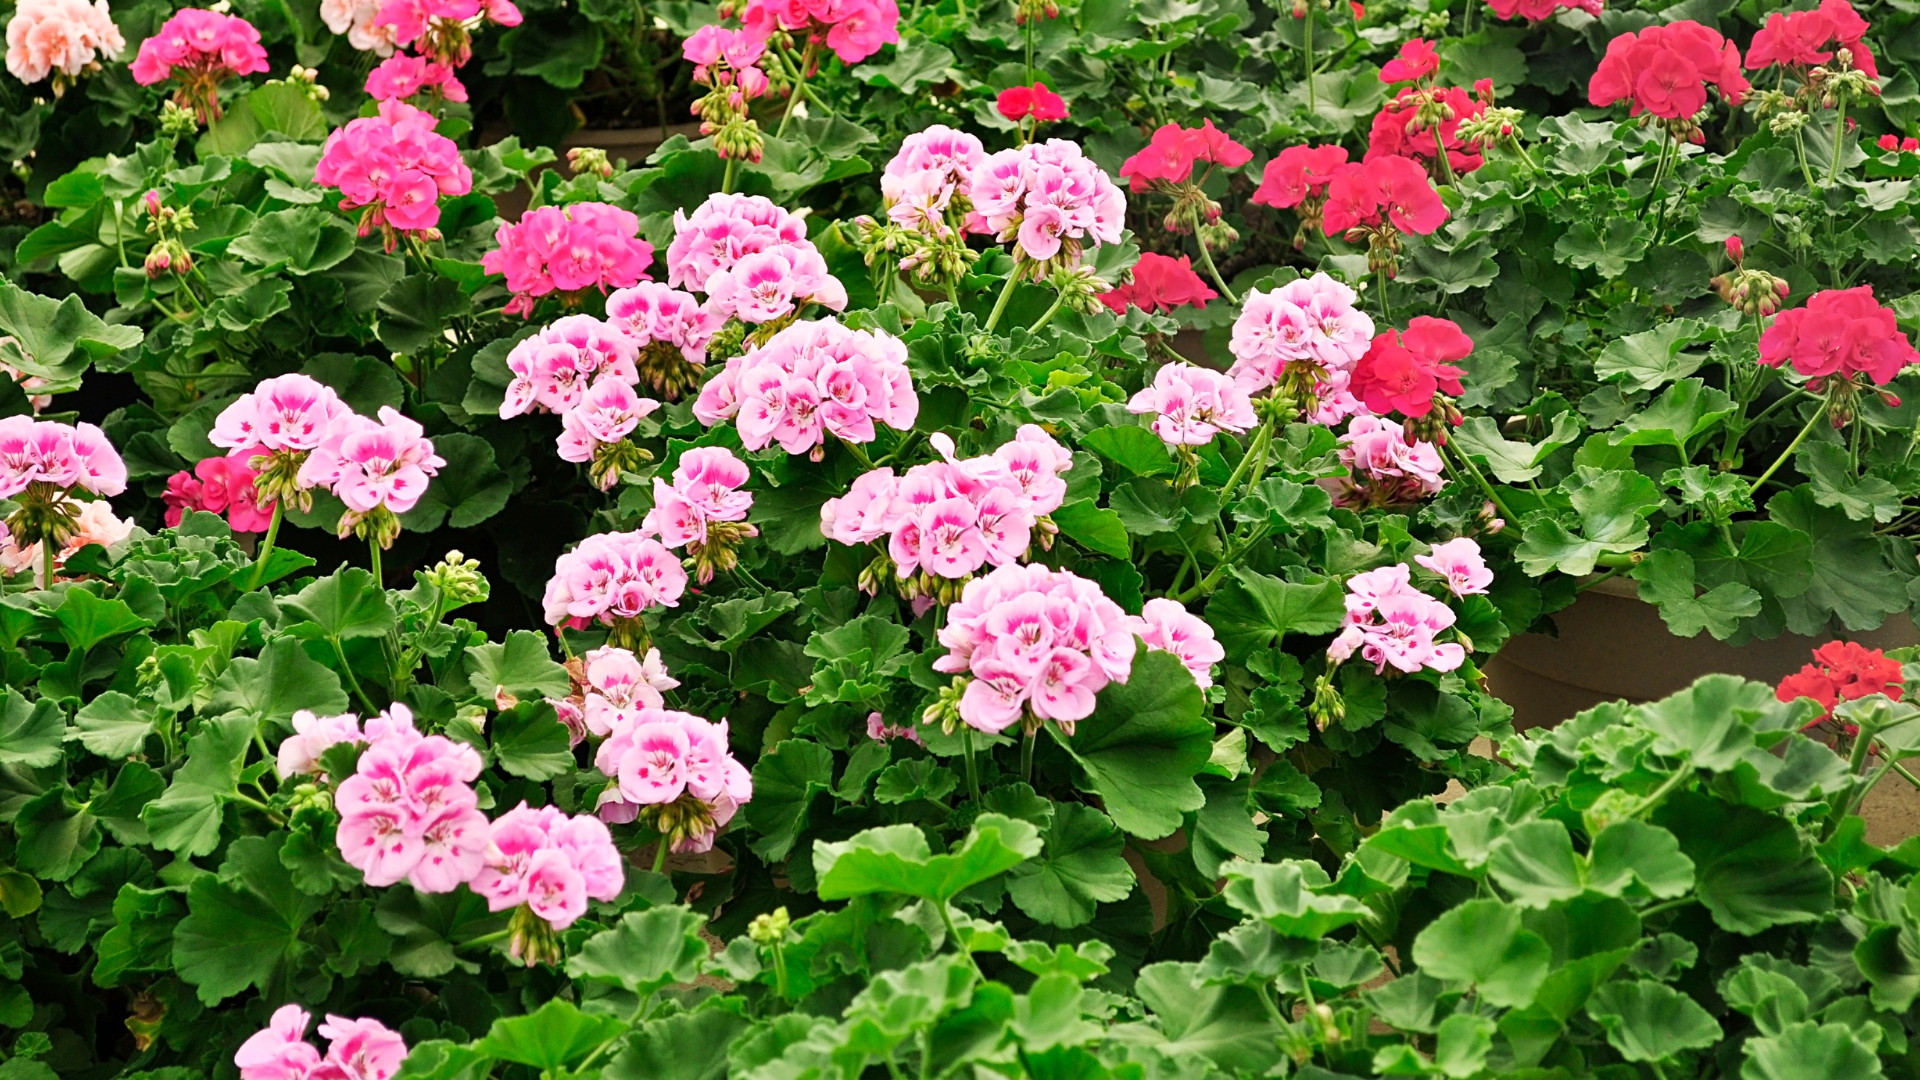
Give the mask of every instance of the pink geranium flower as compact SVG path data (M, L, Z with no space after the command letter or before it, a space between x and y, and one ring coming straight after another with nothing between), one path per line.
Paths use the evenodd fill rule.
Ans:
M20 0L6 28L8 71L25 84L39 83L53 73L68 81L100 68L99 59L118 59L126 46L125 39L113 21L106 0L96 0L91 5L83 0Z

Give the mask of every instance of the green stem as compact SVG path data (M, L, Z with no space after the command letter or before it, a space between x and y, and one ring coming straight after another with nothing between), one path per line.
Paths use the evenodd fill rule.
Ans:
M784 960L783 941L776 939L771 945L775 968L776 990L780 997L785 1001L788 997L788 980Z
M1389 325L1393 321L1388 290L1388 284L1389 280L1384 267L1376 272L1376 276L1380 297L1380 302L1384 319Z
M493 932L473 938L459 944L456 948L463 948L484 947L507 939L513 931L509 928Z
M1216 267L1204 238L1196 237L1202 263L1226 300L1231 304L1238 304L1239 301Z
M1794 134L1799 161L1803 177L1810 191L1820 187L1813 174L1807 157L1803 133L1796 129Z
M1066 299L1065 291L1059 293L1053 303L1030 329L1030 333L1037 333L1043 328L1048 325L1063 306Z
M43 535L40 541L42 547L43 577L41 584L42 589L51 589L54 580L55 562L54 544L51 537Z
M267 561L274 549L278 531L283 519L283 501L276 501L274 507L266 534L245 591L250 592L259 587L260 580L264 573Z
M792 118L795 107L805 93L805 80L815 58L817 47L811 38L804 47L800 62L794 73L795 80L787 106L775 134L776 139L782 137Z
M1313 52L1313 12L1309 6L1303 29L1305 62L1305 71L1310 113L1317 113L1317 95L1314 83L1314 74L1315 64Z
M1831 400L1823 400L1820 406L1795 437L1783 453L1749 487L1749 496L1757 494L1760 489L1793 454L1818 422L1825 415Z
M1893 761L1890 768L1917 789L1920 789L1920 777L1917 777L1905 767Z
M1690 761L1684 767L1678 770L1661 785L1640 802L1630 816L1638 817L1654 808L1673 790L1692 777L1694 772Z
M1698 902L1698 898L1694 896L1687 896L1653 905L1638 912L1639 916L1643 919Z
M368 715L376 714L380 711L370 700L360 685L345 653L341 639L335 635L328 639L332 645L341 665L341 669L354 696L358 699Z
M1037 731L1025 735L1022 741L1021 756L1021 773L1023 781L1031 786L1033 777L1033 761L1035 745L1037 741Z
M1831 186L1835 181L1841 164L1845 139L1845 127L1847 104L1847 98L1843 94L1838 97L1834 136L1834 146L1826 182L1827 186Z
M369 534L370 566L377 587L384 589L384 580L380 547L376 538Z
M737 162L734 157L728 156L725 165L721 189L721 193L731 195Z
M669 843L666 836L662 835L657 845L656 855L652 867L652 872L658 874L663 872L669 848Z
M972 801L978 804L982 801L977 773L970 727L962 726L961 737L966 776Z
M1509 524L1518 524L1518 519L1505 504L1497 492L1473 462L1470 454L1449 445L1452 457L1458 461L1477 483Z
M1275 426L1275 419L1270 415L1251 441L1242 457L1222 489L1222 505L1230 503L1241 481L1257 457L1264 455L1266 447L1272 436Z
M862 446L856 443L842 439L842 445L859 461L863 468L871 470L875 466Z
M1024 272L1024 263L1016 261L1016 265L1010 274L992 310L984 327L985 332L991 333L995 329L1009 302L1011 296Z

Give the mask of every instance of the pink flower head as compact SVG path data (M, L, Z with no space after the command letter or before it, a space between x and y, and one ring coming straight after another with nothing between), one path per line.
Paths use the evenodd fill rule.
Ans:
M207 437L213 445L236 451L305 453L319 448L329 437L334 426L352 413L332 389L305 375L291 374L263 380L250 394L242 395L220 413Z
M389 251L394 246L393 232L423 235L440 222L440 195L464 195L473 189L473 176L454 141L434 131L434 116L397 99L380 102L379 115L357 118L327 137L313 178L321 187L340 188L342 210L360 210L360 235L369 236L377 229L387 233Z
M113 21L106 0L96 0L91 5L82 0L20 0L6 28L8 70L23 83L34 85L56 72L71 80L97 68L98 59L117 59L126 47L125 39Z
M1823 0L1819 7L1810 10L1770 13L1765 24L1755 35L1745 61L1747 70L1761 70L1772 66L1793 67L1803 72L1815 66L1827 64L1840 48L1849 51L1851 67L1877 80L1877 64L1862 38L1870 27L1847 0Z
M249 1037L234 1054L234 1061L242 1080L302 1080L321 1060L321 1053L304 1039L311 1016L294 1003L282 1006L273 1013L268 1026Z
M882 742L895 738L904 739L920 745L925 745L917 729L911 725L888 725L882 712L874 711L869 713L867 720L867 730L869 738L875 741Z
M1357 305L1358 293L1321 271L1308 278L1297 279L1271 291L1249 293L1233 326L1229 350L1236 360L1228 373L1251 393L1277 383L1290 364L1306 364L1329 376L1348 374L1367 351L1373 336L1374 322Z
M257 473L248 465L253 453L245 450L236 450L223 457L209 457L196 463L192 477L179 483L170 478L168 491L163 497L168 506L167 522L170 527L177 525L187 509L226 514L231 529L237 533L256 533L265 531L270 524L273 507L270 501L263 505L254 486Z
M316 1032L330 1041L324 1064L330 1076L337 1076L344 1080L390 1080L409 1053L403 1037L377 1020L369 1018L352 1019L330 1014Z
M1396 57L1383 66L1379 73L1379 80L1385 84L1423 80L1439 71L1440 58L1432 42L1415 37L1402 45Z
M562 414L563 430L557 441L561 460L577 463L593 462L598 447L623 442L635 429L639 421L659 408L659 401L640 397L631 385L614 376L604 376L593 383L582 399ZM608 471L602 484L609 488L618 481L618 471Z
M1002 151L988 157L976 167L969 182L973 212L968 222L972 231L990 233L1000 242L1019 240L1019 254L1032 261L1048 261L1064 252L1067 265L1076 264L1085 243L1118 243L1124 226L1126 199L1118 187L1075 143L1055 139Z
M917 229L940 240L952 234L947 221L948 210L960 211L970 206L972 172L987 156L978 137L941 125L935 125L907 136L882 173L880 184L890 220L896 225Z
M613 901L625 885L621 859L604 824L591 816L572 817L552 806L530 809L524 801L492 823L482 867L470 883L474 891L487 899L491 911L503 911L525 904L557 930L567 929L585 912L588 899Z
M1116 314L1124 314L1128 307L1136 307L1149 313L1170 312L1178 307L1189 304L1204 309L1206 302L1217 298L1217 294L1192 270L1189 257L1184 255L1177 259L1151 252L1142 252L1131 273L1131 282L1100 294L1099 300Z
M529 315L538 299L551 293L576 294L592 288L602 292L630 287L647 278L646 269L653 259L653 246L639 237L639 220L632 212L602 203L586 202L528 210L517 223L502 223L496 231L496 248L482 255L482 267L489 273L505 274L507 289L514 294L508 312Z
M1650 115L1673 120L1690 120L1708 104L1707 87L1714 86L1731 106L1740 104L1751 87L1741 72L1741 57L1737 47L1714 30L1690 20L1680 20L1613 37L1589 85L1589 101L1600 108L1625 99L1631 102L1630 116Z
M1815 379L1836 376L1846 380L1862 375L1876 385L1885 385L1909 365L1920 361L1920 356L1899 328L1894 313L1876 301L1871 284L1843 290L1825 290L1813 295L1805 307L1781 311L1760 338L1760 363L1775 367L1789 362L1797 373Z
M1351 392L1376 414L1397 411L1410 418L1425 416L1432 408L1434 395L1441 392L1457 396L1463 391L1459 380L1465 373L1451 363L1470 355L1474 342L1452 321L1417 315L1404 333L1390 329L1375 338L1353 373Z
M918 402L906 364L906 345L882 331L850 330L832 318L789 325L760 346L730 360L724 370L705 385L692 411L707 426L733 418L745 448L758 451L777 441L789 454L812 453L818 460L828 436L855 443L872 442L879 422L901 431L910 429L918 413Z
M295 733L282 741L277 751L276 772L282 779L298 775L313 775L320 773L319 760L322 753L334 745L346 742L360 742L363 738L358 718L352 715L320 717L308 710L298 710L291 717Z
M1198 616L1189 613L1180 602L1168 598L1154 598L1143 604L1142 616L1129 616L1129 625L1147 648L1171 653L1181 660L1202 690L1212 687L1211 666L1224 660L1226 651L1218 642L1210 625Z
M396 47L391 25L374 26L375 20L382 5L381 0L320 0L319 16L333 34L347 36L350 44L355 50L370 51L382 56L391 55Z
M1457 597L1486 593L1495 576L1487 567L1477 544L1472 538L1460 537L1433 546L1429 554L1415 556L1415 562L1444 578L1451 593Z
M595 534L584 539L575 549L560 556L545 591L543 603L546 621L551 625L583 627L594 620L609 626L617 620L633 620L650 608L676 606L689 581L678 557L658 540L639 532Z
M716 274L730 269L743 257L777 247L796 247L806 242L806 223L765 197L719 193L710 196L689 215L677 210L674 219L674 237L665 255L670 286L697 292L707 292L707 282Z
M768 323L789 316L806 303L816 303L836 311L845 309L848 299L843 285L829 271L823 258L810 242L781 244L741 256L729 266L712 274L703 285L708 295L707 309L716 319L736 318L748 324Z
M1488 0L1489 7L1497 17L1503 19L1524 18L1530 23L1539 23L1551 18L1560 10L1581 10L1597 18L1602 14L1603 6L1600 0Z
M368 95L378 101L409 98L426 91L445 101L464 102L468 100L467 91L450 66L422 57L397 54L388 58L369 74L365 88Z
M1301 145L1286 148L1266 165L1260 184L1251 197L1253 202L1278 208L1291 208L1311 199L1323 198L1335 170L1348 162L1348 152L1344 147L1333 145L1314 147Z
M1014 86L1000 91L996 98L996 110L1008 120L1018 123L1028 118L1041 122L1059 121L1068 118L1068 107L1066 101L1048 88L1044 81L1037 81L1029 86Z
M609 735L641 708L661 708L665 706L664 692L677 687L680 682L668 675L657 649L649 649L644 658L638 658L628 649L604 646L585 655L587 687L584 696L583 721L587 731L602 737Z
M1139 193L1154 190L1154 185L1185 185L1192 179L1192 169L1197 164L1219 165L1224 168L1237 168L1251 160L1251 151L1212 126L1211 120L1205 120L1199 129L1186 129L1168 123L1156 130L1148 146L1126 160L1119 171L1121 175L1129 179L1131 192Z
M361 870L368 884L379 887L406 880L422 892L449 892L478 872L486 841L487 821L477 808L478 797L470 786L481 770L481 760L472 748L437 735L423 737L413 726L411 712L397 703L387 712L366 722L363 735L369 745L360 758L355 775L339 783L334 800L341 817L335 840L345 861Z
M643 281L612 293L606 301L607 322L627 335L640 352L654 346L674 348L690 364L705 365L707 344L724 321L705 310L691 294L655 282Z
M1444 485L1443 464L1436 446L1424 440L1409 441L1402 426L1368 415L1355 416L1341 440L1340 459L1350 476L1324 483L1333 490L1336 505L1358 508L1405 505L1439 492Z
M580 403L592 382L610 380L636 386L640 377L635 364L640 349L633 337L617 325L583 314L563 317L512 347L506 362L512 376L499 413L502 419L535 411L567 412Z
M601 795L600 814L606 820L629 820L641 810L691 800L700 805L715 827L723 826L740 805L752 800L752 777L729 752L726 723L713 724L689 713L658 708L644 708L622 715L596 753L596 766L617 783ZM712 844L712 831L676 838L675 850L704 850Z
M510 0L380 0L370 28L384 40L400 47L410 47L453 69L462 66L471 58L470 29L483 21L506 27L517 26L522 20L521 12Z
M1457 174L1474 171L1484 163L1478 142L1462 141L1458 130L1485 112L1491 99L1491 83L1486 86L1486 98L1471 96L1460 87L1404 88L1375 115L1369 131L1369 146L1364 160L1398 156L1424 163L1435 161L1444 145L1450 167ZM1444 119L1436 124L1423 122L1422 115L1436 103L1442 107Z
M1136 394L1128 403L1128 412L1153 415L1152 428L1166 443L1176 446L1199 446L1209 444L1219 432L1242 433L1258 423L1246 391L1227 375L1183 362L1163 365L1156 373L1153 383Z
M242 18L208 10L189 8L176 11L155 34L142 42L130 70L137 84L152 85L172 79L179 83L176 100L195 109L204 123L220 117L217 90L229 78L269 71L266 54L256 28Z
M57 488L79 488L104 497L120 494L126 488L127 472L124 463L98 427L87 423L70 425L49 421L37 421L25 414L0 419L0 498L13 498L35 482Z
M1411 673L1424 669L1445 672L1457 669L1466 659L1465 647L1455 642L1437 642L1436 636L1452 627L1457 617L1448 606L1410 587L1410 569L1403 563L1353 576L1350 580L1345 625L1329 647L1328 654L1336 663L1346 661L1357 651L1381 673L1390 665L1400 672Z
M846 65L854 65L875 54L886 44L898 44L899 10L894 0L750 0L741 16L746 31L764 42L775 30L804 31L810 42L824 45Z
M421 425L388 406L381 406L378 422L355 416L335 427L327 442L302 465L299 476L302 486L329 486L353 513L365 514L382 507L397 515L410 511L425 493L429 481L446 462L437 456Z

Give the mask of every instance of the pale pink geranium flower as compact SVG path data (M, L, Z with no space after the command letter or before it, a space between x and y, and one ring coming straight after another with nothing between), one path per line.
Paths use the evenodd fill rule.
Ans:
M1433 546L1430 554L1414 556L1415 562L1445 579L1452 594L1459 597L1475 594L1485 594L1495 575L1486 565L1477 542L1468 537L1460 537Z
M362 736L358 719L352 715L321 717L308 710L298 710L290 718L296 733L282 741L277 751L276 772L282 778L320 773L319 757L326 750L339 743L360 741Z
M1455 642L1437 642L1437 636L1452 627L1458 617L1447 605L1410 586L1411 570L1404 562L1355 575L1349 579L1344 626L1328 648L1328 656L1337 663L1345 661L1357 652L1381 673L1389 666L1409 674L1424 669L1445 672L1455 670L1466 661L1465 647Z
M670 484L657 476L653 482L655 505L644 521L643 528L657 532L668 547L709 542L709 523L745 521L752 505L752 493L738 490L751 477L748 467L724 447L699 447L683 453Z
M343 1080L390 1080L408 1055L408 1049L402 1037L377 1020L369 1018L352 1019L330 1014L317 1030L319 1035L330 1040L325 1064L338 1072Z
M311 486L328 485L354 515L364 516L381 509L397 515L411 511L426 491L429 481L447 461L435 454L432 441L424 437L422 426L388 406L381 406L378 423L357 416L337 428L333 437L301 467L301 479Z
M221 412L207 438L213 445L232 450L266 453L285 452L302 453L315 450L326 440L334 424L352 413L331 388L306 375L292 374L263 380L253 391L238 398Z
M664 708L664 692L678 686L680 682L668 675L657 649L649 649L644 660L625 648L603 647L585 655L586 690L584 696L583 721L587 730L597 736L606 737L641 708Z
M437 735L423 736L414 728L410 711L398 703L387 712L366 722L364 736L369 745L360 757L355 775L339 782L334 800L341 819L335 840L344 860L361 870L368 884L379 887L406 880L422 892L449 892L478 872L487 839L487 820L477 809L478 797L470 785L481 771L481 761L472 748Z
M1226 375L1187 363L1172 363L1159 368L1152 384L1139 392L1127 403L1129 412L1154 416L1151 428L1164 442L1174 446L1201 446L1210 443L1219 432L1242 433L1258 423L1246 391Z
M761 346L731 360L720 374L707 382L694 406L694 415L709 427L733 418L745 448L757 451L777 441L789 454L805 453L820 461L828 435L853 444L873 441L878 422L902 431L911 429L920 405L907 368L905 343L881 331L851 330L830 318L787 326Z
M598 379L578 403L562 413L563 432L557 439L559 456L563 460L576 463L592 463L600 447L621 443L633 432L641 420L659 408L659 401L640 397L631 385L612 375ZM602 489L610 489L618 480L618 469L608 469L600 479Z
M570 817L553 806L531 809L523 802L493 822L484 863L471 882L473 890L488 900L490 910L501 911L525 905L556 930L566 929L584 913L589 899L608 901L617 898L625 882L620 857L604 824L589 816Z
M235 1053L234 1060L242 1080L304 1080L310 1070L321 1062L319 1050L304 1040L311 1016L296 1004L281 1005L272 1015L268 1026L249 1037Z
M611 379L634 386L640 381L635 361L640 349L631 336L614 325L587 315L576 315L563 317L515 345L507 356L507 365L512 376L500 410L502 420L538 410L564 413L578 404L593 381Z
M1068 265L1077 265L1082 247L1119 242L1124 226L1126 197L1107 175L1071 141L1055 139L1002 151L986 157L973 170L968 180L973 210L968 223L972 231L992 234L1000 242L1015 241L1017 257L1041 263L1060 258Z
M1438 492L1444 487L1443 464L1436 446L1424 440L1408 441L1402 425L1368 415L1355 416L1340 439L1339 457L1350 475L1321 482L1332 492L1336 505L1358 508L1406 505Z
M678 557L657 539L640 532L594 534L581 542L575 549L559 557L543 599L545 618L550 625L582 628L595 621L611 627L636 618L650 608L676 606L689 581Z
M319 15L330 31L336 35L346 35L352 48L361 51L371 51L382 57L392 55L395 45L391 26L374 27L374 21L381 6L380 0L320 0Z
M730 270L743 257L776 248L808 247L806 222L763 196L717 193L710 196L690 214L677 210L674 219L674 237L667 250L668 285L695 292L708 292L708 282L715 274Z
M1251 292L1233 326L1229 349L1236 360L1229 372L1250 394L1278 383L1291 367L1298 365L1309 381L1325 382L1349 374L1371 345L1374 323L1357 305L1357 292L1322 272L1287 283L1276 290Z
M1212 686L1211 666L1224 660L1226 651L1218 642L1210 625L1198 616L1191 613L1178 601L1167 598L1154 598L1143 604L1142 616L1129 617L1129 624L1148 649L1168 652L1179 658L1192 674L1198 686L1203 690Z
M82 0L20 0L6 29L8 70L23 83L35 84L56 73L69 80L99 69L98 59L118 59L126 46L125 39L113 21L106 0L96 0L91 5Z

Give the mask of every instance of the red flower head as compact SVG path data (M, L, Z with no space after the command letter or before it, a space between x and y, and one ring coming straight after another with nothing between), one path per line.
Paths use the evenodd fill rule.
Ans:
M1489 0L1489 6L1497 18L1506 19L1521 17L1533 24L1544 21L1562 9L1576 9L1585 11L1597 18L1603 11L1601 0Z
M1040 122L1051 122L1065 119L1068 115L1067 103L1063 98L1050 90L1044 82L1037 81L1031 86L1017 86L1001 91L996 100L997 109L1006 119L1017 123L1029 116Z
M1804 69L1823 64L1832 59L1837 48L1849 50L1852 68L1878 79L1877 66L1870 51L1861 39L1870 27L1847 0L1824 0L1817 9L1792 12L1773 12L1754 38L1746 59L1746 67L1753 71L1777 65Z
M1448 212L1422 166L1406 157L1384 156L1336 168L1329 184L1323 229L1331 237L1364 226L1382 226L1383 220L1402 233L1429 234L1447 219Z
M1291 208L1308 199L1322 197L1336 169L1348 162L1348 151L1337 144L1319 147L1293 146L1285 149L1265 166L1261 183L1251 197L1252 202L1277 208Z
M1783 679L1776 690L1777 699L1786 703L1804 697L1819 701L1826 711L1817 723L1826 719L1839 702L1856 700L1878 693L1899 701L1903 688L1902 665L1877 649L1869 650L1854 642L1832 641L1812 651L1815 661Z
M1422 89L1406 87L1373 118L1366 160L1389 156L1413 158L1424 163L1435 160L1439 151L1436 137L1445 144L1451 169L1456 175L1478 169L1484 161L1477 144L1461 142L1457 134L1461 125L1483 113L1488 105L1457 87ZM1433 127L1418 123L1419 113L1430 97L1444 104L1452 116Z
M1396 411L1409 418L1424 417L1432 408L1436 392L1459 395L1463 390L1459 379L1466 373L1450 362L1465 358L1473 349L1473 341L1452 321L1423 316L1412 319L1405 333L1390 329L1374 337L1369 349L1354 368L1349 390L1377 415Z
M1920 139L1908 137L1904 138L1893 134L1886 134L1879 137L1877 144L1881 150L1892 152L1920 152Z
M1349 0L1349 4L1355 23L1364 21L1366 17L1365 6L1356 0Z
M1777 367L1790 361L1796 372L1810 378L1864 374L1876 385L1885 385L1909 364L1920 362L1920 356L1899 328L1893 311L1876 303L1870 284L1844 290L1827 290L1814 294L1804 308L1782 311L1760 338L1760 363Z
M1589 85L1589 98L1592 105L1604 107L1622 100L1631 100L1631 116L1647 113L1670 120L1687 120L1696 115L1707 103L1707 85L1715 86L1729 104L1738 105L1751 87L1741 73L1739 50L1719 33L1700 24L1684 20L1614 37Z
M1100 295L1100 301L1117 314L1124 314L1129 305L1151 313L1165 312L1189 304L1203 308L1208 300L1217 299L1217 294L1192 271L1187 255L1177 259L1151 252L1143 252L1132 270L1132 282Z
M1151 191L1156 180L1172 185L1185 184L1190 180L1194 164L1204 162L1235 169L1251 160L1251 151L1214 127L1207 119L1199 129L1184 129L1174 124L1163 125L1154 134L1148 146L1126 160L1119 173L1130 180L1130 190L1137 193Z
M1437 72L1440 65L1440 58L1432 42L1424 39L1416 38L1405 43L1401 48L1397 57L1384 65L1378 74L1383 83L1418 81Z

